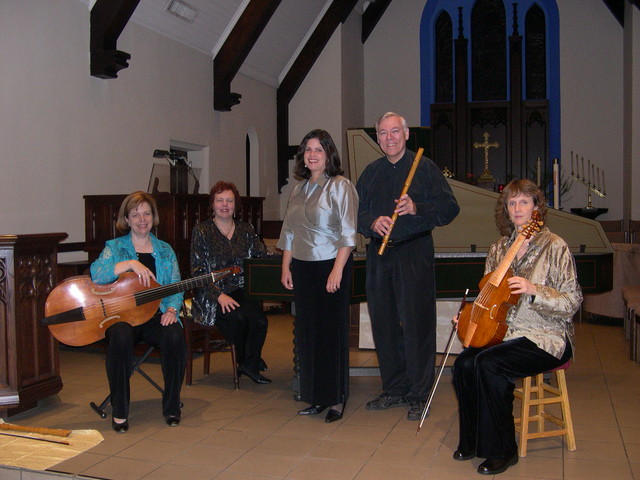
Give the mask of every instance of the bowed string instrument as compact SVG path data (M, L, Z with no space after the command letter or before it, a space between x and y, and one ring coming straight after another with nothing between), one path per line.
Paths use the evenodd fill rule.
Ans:
M150 288L140 284L137 274L130 272L125 272L114 282L107 284L95 284L88 275L71 277L62 282L51 291L45 303L45 317L40 320L41 325L48 326L51 333L61 343L72 346L84 346L103 339L108 328L116 322L126 322L134 326L145 323L155 314L159 307L162 298L216 282L230 274L238 274L241 270L239 266L233 266L200 276L161 286L152 280Z

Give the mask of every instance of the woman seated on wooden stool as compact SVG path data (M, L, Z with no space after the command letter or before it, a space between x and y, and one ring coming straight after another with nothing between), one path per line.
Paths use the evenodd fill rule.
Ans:
M161 352L161 364L165 384L162 405L165 421L170 426L178 426L181 417L180 394L186 366L186 346L182 326L177 315L183 300L183 295L178 293L162 299L158 312L149 320L135 327L124 321L116 323L107 329L105 336L108 342L106 358L106 367L110 390L110 400L112 407L112 428L118 433L125 433L129 427L128 419L130 398L130 377L134 362L134 350L136 343L141 341L159 348ZM149 287L152 279L161 285L178 282L181 278L175 253L167 243L159 240L151 233L151 229L159 223L159 216L155 199L145 192L137 191L127 196L122 203L117 217L116 228L127 235L107 241L101 256L91 264L91 277L94 282L102 284L114 282L120 274L131 271L137 274L141 284Z
M215 325L222 331L226 340L234 344L236 348L238 365L238 374L245 375L258 384L271 384L271 380L261 374L267 367L260 355L266 338L268 321L259 301L244 298L244 276L240 274L222 278L218 282L195 290L192 308L192 314L195 321L205 325ZM234 219L240 207L240 196L235 184L219 181L213 187L210 193L211 219L197 224L193 229L191 249L191 275L203 275L213 271L235 266L243 268L245 258L257 258L267 256L267 249L250 224Z
M574 258L564 240L543 227L540 232L523 241L510 266L514 274L506 281L512 294L521 294L519 299L506 315L508 329L502 342L488 348L467 347L457 358L454 364L454 383L459 405L460 434L458 447L452 456L456 461L468 460L477 456L487 459L478 466L478 473L489 475L499 474L518 461L513 414L514 380L554 369L566 363L572 356L574 341L572 319L582 301L582 293L577 278ZM514 180L505 187L497 202L495 216L497 226L502 236L488 251L484 274L495 271L522 230L530 221L535 210L539 212L543 221L546 210L544 196L538 187L530 180Z

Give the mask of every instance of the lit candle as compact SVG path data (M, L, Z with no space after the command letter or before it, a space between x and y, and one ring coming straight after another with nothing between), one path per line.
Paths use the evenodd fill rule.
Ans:
M553 190L554 200L554 209L558 209L560 205L559 196L559 165L558 160L556 157L553 162L552 171Z
M540 186L541 184L541 160L539 156L537 159L537 185Z

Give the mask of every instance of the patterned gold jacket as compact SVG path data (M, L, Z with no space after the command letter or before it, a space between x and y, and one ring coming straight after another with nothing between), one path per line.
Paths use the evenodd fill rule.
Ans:
M521 295L519 302L508 312L506 320L510 326L504 340L522 337L526 337L543 350L559 358L563 355L567 338L575 352L573 323L572 319L582 303L582 291L578 282L574 258L564 240L551 232L545 227L531 240L528 250L520 260L514 260L511 266L514 276L524 277L537 286L538 295L533 296L526 294ZM485 274L494 271L517 236L515 231L510 237L503 237L490 247L485 266Z

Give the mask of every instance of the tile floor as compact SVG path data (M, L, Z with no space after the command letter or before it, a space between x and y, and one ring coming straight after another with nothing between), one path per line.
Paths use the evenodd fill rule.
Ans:
M64 387L59 395L33 410L7 419L13 423L72 429L97 429L104 435L104 443L51 469L81 477L124 480L149 479L229 480L266 479L332 479L383 480L445 478L449 480L480 478L475 469L481 461L456 462L450 457L457 444L456 402L449 375L444 375L430 414L419 436L415 436L417 423L407 421L405 408L371 413L364 404L380 392L379 377L351 376L351 394L343 421L325 425L323 415L309 418L296 415L297 410L307 405L294 401L291 389L292 365L292 321L289 315L270 316L270 328L264 355L269 367L270 385L256 385L243 377L240 390L233 391L228 354L214 355L212 375L202 376L202 358L195 361L193 386L183 388L184 409L180 426L172 429L163 423L158 393L138 375L134 376L129 433L119 436L110 429L110 419L103 420L87 405L91 400L100 402L107 393L102 354L80 350L61 351L61 371ZM577 356L567 374L578 449L569 453L559 438L532 441L527 457L500 476L500 480L533 479L583 480L613 478L624 480L640 478L640 366L629 359L621 327L577 323ZM369 351L353 351L351 365L374 366L376 356ZM47 478L43 475L8 469L0 470L0 479ZM159 365L153 362L145 368L154 378L161 379Z

